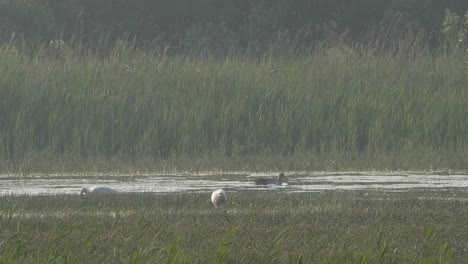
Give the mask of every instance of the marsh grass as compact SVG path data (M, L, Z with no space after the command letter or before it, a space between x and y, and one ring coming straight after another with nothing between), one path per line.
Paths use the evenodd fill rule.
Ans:
M166 163L177 170L177 159L197 160L188 166L194 169L216 167L219 159L226 164L237 159L241 165L254 167L259 163L244 164L247 159L270 160L264 167L276 166L278 159L285 166L315 168L308 160L324 161L331 167L365 167L361 161L373 156L375 162L367 162L380 169L410 166L404 162L415 163L416 169L427 169L431 166L458 168L466 168L468 123L464 121L467 116L468 52L432 53L427 48L411 45L402 40L393 50L377 53L370 47L324 47L309 55L274 55L255 58L240 53L221 58L172 55L136 49L129 43L121 43L105 58L85 53L78 56L67 53L51 56L44 47L28 55L10 45L0 47L0 155L3 163L12 168L48 167L65 162L65 170L72 170L88 162L98 167L107 162L137 164L141 161L155 162L162 166Z
M210 203L208 193L154 194L121 194L98 197L80 197L76 195L50 196L6 196L1 198L0 209L0 263L70 262L104 263L319 263L462 263L468 259L467 253L468 235L466 227L467 201L466 193L454 189L436 193L432 191L415 191L407 193L357 192L289 193L273 191L245 192L230 192L230 202L226 211L215 209Z

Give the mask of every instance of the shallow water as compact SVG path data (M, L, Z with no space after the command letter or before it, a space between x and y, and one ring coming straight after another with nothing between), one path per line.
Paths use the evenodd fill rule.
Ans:
M204 192L220 188L231 190L280 190L290 192L315 192L327 190L368 190L401 191L424 188L435 189L464 188L468 187L468 172L447 171L443 172L393 172L389 173L375 172L334 172L286 173L287 177L286 183L280 186L256 186L253 180L258 177L265 177L274 178L277 173L207 173L194 175L184 174L165 175L161 174L119 175L114 174L62 175L40 175L22 176L0 175L0 195L9 195L80 194L80 190L84 187L101 186L107 186L113 188L119 192L136 192L157 193L180 192Z

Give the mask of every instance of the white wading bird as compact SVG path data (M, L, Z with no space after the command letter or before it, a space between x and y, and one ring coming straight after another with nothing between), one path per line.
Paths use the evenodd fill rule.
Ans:
M100 187L83 188L81 191L81 195L95 195L110 194L115 193L117 192L113 189L109 187L99 186Z
M258 185L282 185L283 181L285 178L285 177L284 173L280 173L277 177L277 179L276 180L272 179L264 179L266 178L255 179L255 184Z
M227 197L226 193L223 189L219 189L215 191L214 191L211 196L211 200L215 207L217 208L222 206L226 204L227 202Z

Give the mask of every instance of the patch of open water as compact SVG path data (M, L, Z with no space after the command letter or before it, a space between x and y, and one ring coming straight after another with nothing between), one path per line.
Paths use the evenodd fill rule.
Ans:
M157 193L182 192L204 192L220 188L231 190L279 190L291 192L315 192L327 190L367 190L404 191L418 188L443 189L468 187L468 172L445 171L443 172L393 172L389 173L377 172L310 172L286 173L287 179L281 186L256 186L253 180L259 177L274 178L277 173L206 173L193 175L185 174L164 175L160 174L116 175L111 174L65 175L33 175L24 177L7 175L0 175L0 195L28 195L73 194L79 195L82 187L105 186L113 188L119 192L134 192Z

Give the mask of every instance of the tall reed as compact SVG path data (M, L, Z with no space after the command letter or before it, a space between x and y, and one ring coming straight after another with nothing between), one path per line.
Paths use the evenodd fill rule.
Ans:
M466 153L468 146L468 96L468 53L463 51L451 54L430 52L426 49L401 43L400 47L376 54L371 48L337 47L322 48L308 55L250 57L241 53L231 54L224 59L204 57L168 55L155 52L140 50L121 42L106 58L85 54L78 57L67 53L52 56L45 47L30 56L10 45L0 48L0 154L3 160L41 153L69 154L84 157L165 157L183 155L215 155L232 156L270 154L291 155L309 153L377 153L445 150L454 153Z

